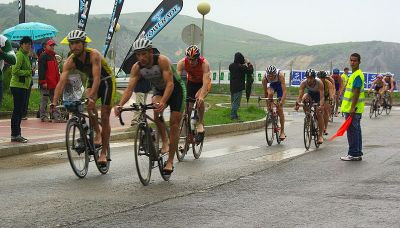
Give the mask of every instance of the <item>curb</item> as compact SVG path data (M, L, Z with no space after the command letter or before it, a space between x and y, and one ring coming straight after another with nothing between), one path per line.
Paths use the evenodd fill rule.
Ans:
M9 147L0 148L0 158L9 156L18 155L40 151L52 149L63 148L65 147L65 141L62 139L58 139L52 141L28 144L21 145L21 144L14 145L10 145ZM240 123L236 123L217 125L209 126L205 126L206 134L208 136L237 132L258 129L264 127L264 118L259 120ZM109 141L115 141L127 139L133 139L135 132L134 128L130 128L125 131L112 134Z

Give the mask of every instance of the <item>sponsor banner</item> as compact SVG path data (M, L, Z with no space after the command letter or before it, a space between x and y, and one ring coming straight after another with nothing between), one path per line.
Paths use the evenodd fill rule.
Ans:
M138 34L135 40L144 32L144 36L151 40L182 10L183 6L183 0L163 0L150 16ZM128 52L120 68L126 73L130 73L131 68L136 61L136 56L134 55L131 47Z
M88 19L90 8L92 0L79 0L79 4L78 19L78 29L84 31L85 31L86 24Z
M25 0L18 0L18 4L19 20L19 24L21 23L25 23Z
M112 40L113 35L115 31L116 26L118 22L122 8L124 1L125 0L115 0L115 2L113 10L111 17L109 26L107 31L105 43L103 49L103 56L106 56L107 53Z

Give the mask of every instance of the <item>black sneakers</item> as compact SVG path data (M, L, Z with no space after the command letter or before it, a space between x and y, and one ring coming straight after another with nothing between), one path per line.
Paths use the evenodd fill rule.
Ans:
M11 142L12 142L27 143L28 141L27 139L21 136L12 136L11 138Z

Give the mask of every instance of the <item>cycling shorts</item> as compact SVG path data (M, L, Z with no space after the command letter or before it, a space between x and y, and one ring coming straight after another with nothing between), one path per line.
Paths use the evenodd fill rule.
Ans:
M383 88L383 86L375 86L374 89L376 92L380 92L378 91Z
M185 107L185 102L184 97L186 97L186 87L180 82L176 80L174 80L174 88L172 93L167 102L167 104L170 108L171 112L183 112L183 111ZM154 89L153 92L153 97L156 96L160 96L162 97L164 93L164 90L160 90Z
M196 100L195 96L198 91L202 88L203 84L204 83L197 83L190 81L188 81L187 84L187 97L194 100L195 98ZM187 100L188 102L188 99Z
M104 105L113 105L113 103L116 85L115 87L115 81L114 77L110 77L112 76L109 77L101 80L100 83L97 93L97 98L101 98L101 104ZM93 81L89 79L87 88L92 88Z
M320 101L320 94L319 92L307 91L307 93L311 98L314 104L315 103L319 103Z
M270 83L267 83L267 88L270 88L274 90L274 94L275 92L277 93L277 97L280 98L282 98L283 94L283 92L281 82L274 82Z

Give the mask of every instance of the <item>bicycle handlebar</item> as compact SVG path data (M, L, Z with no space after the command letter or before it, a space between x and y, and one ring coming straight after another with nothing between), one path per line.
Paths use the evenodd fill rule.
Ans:
M141 104L137 104L133 103L130 107L126 108L122 108L120 111L119 118L120 123L122 126L125 125L122 118L122 112L129 111L144 111L151 109L156 109L156 108L153 103L144 105L140 103Z

